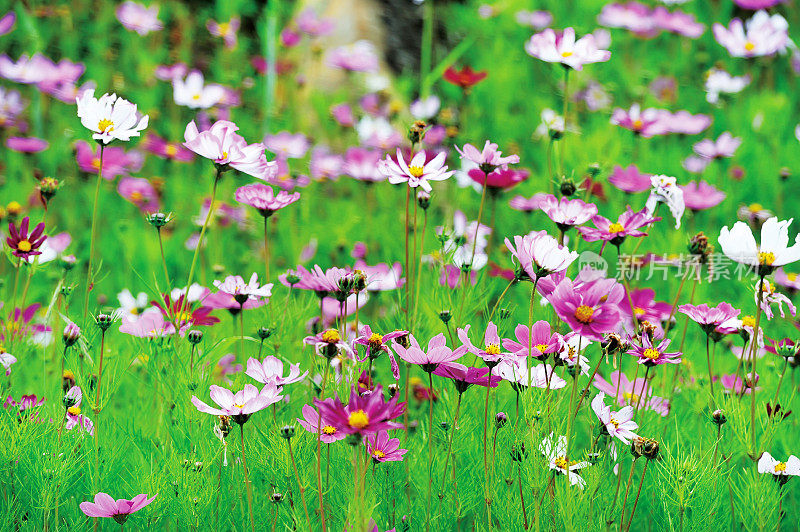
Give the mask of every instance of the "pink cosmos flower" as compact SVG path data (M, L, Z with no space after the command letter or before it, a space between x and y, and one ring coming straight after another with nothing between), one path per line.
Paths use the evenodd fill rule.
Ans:
M548 195L544 193L536 193L530 199L520 195L516 196L509 201L509 204L513 209L525 212L530 212L540 210L542 202ZM648 189L649 187L649 180L648 182Z
M734 374L729 374L720 376L720 382L723 388L723 393L732 393L736 395L750 394L752 391L752 384L749 375L746 381L743 381L742 378ZM759 377L760 376L756 375L755 383L757 385ZM756 386L756 391L760 390L760 387Z
M800 291L800 277L797 273L791 272L787 272L782 268L778 268L774 274L774 280L776 284L783 287L788 290L790 294L794 294L795 292Z
M698 22L694 15L677 10L671 12L663 6L658 6L653 9L652 18L655 26L660 29L679 35L695 39L701 36L705 30L705 25Z
M710 126L712 119L709 115L699 114L694 115L684 110L673 113L666 110L658 110L661 116L664 126L669 133L688 135L695 135L700 133Z
M554 331L551 332L551 327L549 322L541 320L534 323L530 329L527 325L520 324L516 326L515 331L516 341L511 339L502 339L502 346L517 357L531 357L538 358L542 357L546 358L548 354L555 353L561 351L563 342L562 336L558 333Z
M400 378L399 367L395 359L393 351L389 343L390 341L407 335L408 331L397 330L383 335L374 332L367 324L362 330L360 336L354 340L354 344L362 345L366 347L365 353L364 357L359 359L360 362L377 359L381 354L386 353L390 360L390 364L393 377L397 380Z
M159 6L153 6L148 8L136 2L130 1L125 1L116 9L116 16L119 21L126 29L137 32L141 36L147 35L150 31L159 31L164 27L158 18Z
M661 219L660 217L652 217L648 214L646 208L634 213L629 205L626 211L619 216L617 223L598 215L593 217L592 220L596 228L586 227L579 227L578 230L583 238L588 242L592 242L600 240L604 242L609 242L616 246L620 246L627 237L642 237L648 234L639 229L646 227Z
M5 142L6 147L14 151L25 153L37 153L45 150L49 147L49 143L46 140L35 137L9 137Z
M586 64L609 61L611 55L610 51L600 49L595 40L595 36L591 34L582 37L576 41L574 28L568 27L558 34L551 29L547 29L540 33L533 35L525 45L525 49L528 54L547 62L563 64L567 67L579 70Z
M506 238L505 243L510 252L529 279L533 281L541 277L546 277L551 274L565 270L577 257L577 253L558 244L557 240L549 235L544 231L532 232L524 236L514 236L514 245Z
M312 37L317 37L331 33L335 28L335 21L329 18L319 18L313 8L307 8L298 15L295 19L295 23L300 31Z
M529 26L537 30L543 29L549 26L553 20L553 15L547 11L540 10L536 11L529 11L521 10L515 13L515 19L518 24L525 26Z
M386 177L380 170L382 156L380 151L367 149L359 147L350 147L345 153L344 160L341 169L341 173L357 180L369 183L387 180Z
M454 290L463 284L462 282L464 276L460 267L450 264L445 264L441 269L438 281L441 286L446 286L452 290ZM477 283L477 273L474 269L470 271L469 280L470 284L474 287ZM476 251L476 257L479 255Z
M498 334L497 326L491 320L487 326L484 336L483 347L478 347L473 344L469 338L468 334L471 326L467 325L463 328L458 328L457 335L463 345L454 351L460 356L468 352L480 357L490 368L505 360L512 360L517 357L508 352L503 352L501 348L503 344Z
M518 163L520 159L518 155L502 156L502 152L498 150L498 145L487 140L482 151L480 151L474 146L470 144L465 144L462 149L456 148L462 159L473 162L485 174L489 174L499 167L505 169L508 164L513 164Z
M770 16L765 10L760 10L753 17L743 24L740 19L735 18L730 22L728 28L716 22L713 27L714 37L720 45L726 48L732 57L751 57L770 56L786 49L789 42L788 31L788 24L784 18L777 14Z
M374 390L363 395L359 395L355 387L352 387L348 404L344 405L337 396L331 401L323 401L314 397L314 403L318 407L323 419L328 421L339 430L346 434L357 434L363 436L368 436L377 432L393 429L402 428L402 424L389 420L402 416L406 409L406 403L397 404L398 396L392 398L387 402L383 400L382 386L376 386Z
M400 440L397 438L389 438L388 432L382 431L367 439L367 450L376 463L391 461L402 461L404 454L409 451L406 449L400 449Z
M324 357L328 359L332 359L343 354L352 359L356 359L356 353L350 344L344 339L336 329L328 329L312 336L308 336L303 339L303 344L313 346L316 354Z
M373 73L378 71L379 67L379 60L375 47L370 41L364 40L359 40L354 43L337 47L329 50L325 59L328 66L352 72L356 72Z
M720 204L725 199L726 194L704 181L695 182L691 181L685 185L679 186L683 191L684 202L686 207L694 211L698 211L713 208Z
M31 57L26 54L20 55L16 63L5 54L0 57L0 77L19 83L28 84L37 84L44 81L50 74L54 67L54 63L50 59L39 53Z
M15 24L16 18L16 14L14 11L10 11L4 15L0 19L0 36L10 33L13 29Z
M19 123L17 119L24 110L27 104L22 98L20 92L15 90L10 90L0 87L0 127L8 128L17 127L23 127L23 123Z
M267 185L260 183L254 183L237 188L235 195L235 199L239 202L256 208L262 216L269 217L280 209L284 208L300 199L300 194L296 192L292 193L281 191L275 194L273 188Z
M180 62L173 65L160 65L156 68L154 73L156 78L163 81L172 81L178 78L183 78L188 72L188 66L184 63Z
M696 154L706 159L715 159L732 157L742 142L741 138L732 136L731 133L726 131L720 135L716 141L709 139L705 139L693 145L693 149Z
M442 365L447 365L458 360L464 354L464 350L457 349L453 350L446 345L446 340L444 334L440 333L429 340L426 351L424 351L414 336L409 333L408 339L411 345L407 348L395 342L394 348L400 358L409 363L421 366L422 369L427 372L432 372Z
M459 394L463 394L467 389L473 385L477 385L485 387L496 387L502 379L498 374L492 374L491 379L488 376L490 368L485 366L480 368L468 367L457 362L451 362L439 366L433 372L434 375L444 377L452 380L456 389Z
M636 356L639 364L643 364L649 366L653 366L665 364L676 364L681 362L682 353L678 352L667 352L666 350L671 342L671 339L661 339L657 338L651 339L648 334L643 334L641 340L641 345L632 344L630 350L626 353ZM661 340L657 345L654 340Z
M264 154L264 145L260 143L247 144L244 138L237 134L238 126L231 122L224 120L219 120L212 125L210 129L200 132L193 120L187 125L184 136L186 141L183 145L195 153L211 160L217 165L223 168L229 166L259 179L267 180L275 176L276 170L275 162L268 162Z
M775 6L786 1L787 0L734 0L734 3L738 6L744 9L751 10L756 10L767 9Z
M112 180L119 175L126 175L130 172L135 172L142 168L143 158L139 152L133 151L126 152L122 147L107 147L103 148L102 169L102 177L107 180ZM97 174L100 169L100 146L95 149L86 141L77 141L76 146L76 160L81 171L93 174Z
M412 188L420 187L427 192L431 192L432 188L428 181L440 181L450 178L455 171L448 171L445 163L446 153L442 152L426 163L427 154L423 151L417 152L407 165L399 147L396 153L396 161L387 155L386 159L381 161L379 165L379 171L388 178L389 183L394 184L406 183Z
M611 123L632 131L635 134L643 137L648 138L658 135L664 135L670 133L663 119L664 116L659 109L649 108L642 110L638 104L633 104L628 111L618 108L614 110L611 119Z
M5 372L5 376L10 376L11 372L11 366L17 362L17 358L3 350L0 353L0 365Z
M100 491L94 498L94 503L88 502L84 502L80 503L80 508L83 513L90 517L109 517L114 519L118 524L123 525L127 520L131 514L140 510L150 504L158 495L154 495L151 499L145 494L136 495L132 500L122 499L115 500L109 495Z
M651 180L652 174L647 174L640 171L634 163L625 168L616 165L608 179L609 182L617 188L625 192L632 193L642 192L650 189L651 185Z
M141 178L125 177L120 180L117 189L118 193L124 198L128 200L138 207L143 213L158 212L160 205L158 194L152 184L146 178Z
M240 19L238 16L234 16L227 22L220 23L212 19L207 21L206 26L211 35L223 38L226 48L231 49L235 48L237 43L237 33L240 27Z
M565 231L574 226L581 225L598 214L597 206L591 203L587 203L578 198L569 200L566 196L559 199L552 195L548 195L541 200L540 209L558 226L561 231Z
M155 134L148 132L142 143L142 148L146 151L160 158L185 162L191 161L194 157L193 153L178 143L169 142L165 139Z
M629 445L630 439L637 436L633 431L640 427L633 419L635 410L633 406L628 405L616 412L611 412L611 408L604 404L605 394L601 391L593 400L591 404L592 409L597 416L607 434L613 438L618 438L622 444Z
M282 30L280 36L280 42L282 46L289 48L293 47L299 44L302 38L302 35L291 28L287 27Z
M642 409L649 409L665 417L669 410L669 404L667 400L653 396L651 386L642 376L633 381L629 381L625 375L619 371L611 372L610 382L603 379L600 375L596 375L593 383L596 388L610 397L620 406L628 405Z
M367 277L366 286L366 290L371 292L380 291L388 291L398 289L405 285L405 279L402 275L402 266L400 262L396 262L390 266L388 263L380 263L373 265L368 265L364 260L360 259L354 264L354 269L363 273Z
M304 157L310 146L309 141L305 135L301 133L293 134L287 131L282 131L276 134L265 136L263 142L266 149L283 159L300 158Z
M296 383L301 381L308 375L308 371L302 374L300 372L299 364L289 364L289 374L284 377L284 366L283 361L274 356L267 356L264 360L260 362L255 358L249 358L247 362L247 367L245 374L257 381L263 384L273 384L280 386Z
M355 117L352 108L347 103L343 103L332 106L330 109L331 114L339 125L345 127L353 127L355 124Z
M348 434L340 430L323 417L321 423L319 415L316 409L307 404L302 407L303 418L297 418L298 423L306 430L314 434L318 434L321 442L328 444L344 439ZM333 404L333 399L326 399L327 403Z
M228 415L238 424L244 424L251 415L283 399L277 384L271 383L264 386L260 392L256 387L247 383L241 391L234 393L227 389L214 385L210 385L210 397L217 404L219 408L211 407L193 395L191 401L199 411L214 415Z
M558 284L553 292L548 297L559 317L568 324L573 331L592 340L599 341L603 340L603 334L615 331L619 325L619 310L618 305L624 295L624 288L617 283L612 284L610 289L603 283L593 283L582 285L575 285L568 277Z
M312 150L309 166L310 176L314 179L319 181L327 179L336 180L340 176L343 159L341 155L330 153L326 147L319 146Z
M81 390L78 386L74 386L65 394L64 401L65 405L70 404L67 408L64 428L69 431L75 428L79 428L90 435L94 435L94 429L93 422L81 413L82 394Z
M633 325L631 314L631 306L638 322L646 321L660 328L661 322L667 319L671 313L672 309L671 305L666 302L655 302L655 291L651 289L636 289L631 291L630 298L624 296L619 305L620 312L632 321L629 322Z
M31 414L30 411L42 405L45 401L44 397L40 398L33 394L28 395L22 395L19 402L13 399L13 397L9 395L4 402L3 407L7 409L13 407L21 417L22 414ZM37 412L34 412L32 417L36 416Z
M467 172L467 176L481 186L485 185L491 194L497 195L500 191L509 189L526 180L531 173L527 170L523 169L505 168L498 168L488 174L488 175L478 168L473 168Z
M761 308L764 313L766 318L770 321L774 316L772 306L777 305L782 318L785 317L783 306L785 302L791 315L795 316L796 312L796 308L790 299L785 295L776 291L774 286L767 280L764 279L762 289L763 294L761 302ZM754 297L755 301L758 302L758 294L756 289Z
M135 318L124 317L119 328L120 332L126 334L140 338L162 338L174 334L175 330L172 323L167 322L163 314L157 309L152 307Z
M715 307L710 307L706 304L695 305L689 304L685 304L678 307L678 311L686 315L693 321L699 325L709 335L718 328L722 324L737 317L741 311L736 309L726 302L723 302Z

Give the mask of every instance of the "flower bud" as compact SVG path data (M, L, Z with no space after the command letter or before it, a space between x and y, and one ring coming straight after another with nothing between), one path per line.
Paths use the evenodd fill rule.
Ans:
M431 200L431 194L423 190L417 191L417 202L420 208L426 210L429 208Z
M444 310L439 313L439 318L445 325L449 323L449 322L452 318L452 313L448 310Z
M593 178L597 177L599 174L601 170L600 164L597 162L593 162L595 163L590 164L587 170L589 175Z
M287 273L286 276L286 282L291 286L292 286L298 283L301 279L296 273Z
M424 137L427 125L424 121L418 120L413 123L409 129L408 136L409 141L413 144L416 144L422 141Z
M399 385L396 383L392 383L387 386L390 399L394 397L398 394L399 390Z
M44 204L46 205L56 194L60 185L59 181L57 179L50 177L44 177L39 181L38 190Z
M257 330L257 335L261 340L265 340L271 336L273 332L272 328L262 327Z
M727 419L725 415L723 410L719 409L712 412L712 422L720 426L726 423Z
M66 348L74 345L79 339L81 335L81 330L76 324L69 322L64 329L62 338Z
M282 427L281 426L280 433L281 437L288 440L295 436L295 427L292 425L286 425Z
M569 197L573 196L576 192L577 188L575 184L572 180L566 178L561 181L559 189L561 195L565 197Z
M510 318L512 313L510 309L504 307L500 309L498 315L501 320L505 320Z
M104 332L116 321L115 316L111 314L100 313L94 317L97 326Z
M189 343L193 345L197 345L202 341L203 337L203 332L198 329L192 329L186 333L186 338Z
M219 428L220 432L224 438L227 438L231 430L231 417L226 415L219 415Z
M506 424L508 421L508 416L503 412L498 412L495 416L495 425L497 429L503 428Z
M62 377L62 391L65 393L69 391L76 383L74 375L72 371L68 370L64 370Z
M273 493L272 493L270 497L270 501L274 503L279 503L283 501L284 497L282 493L275 492Z
M166 225L171 221L173 217L172 213L166 213L168 214L158 212L154 213L150 213L146 216L146 220L154 227L160 230L160 228Z

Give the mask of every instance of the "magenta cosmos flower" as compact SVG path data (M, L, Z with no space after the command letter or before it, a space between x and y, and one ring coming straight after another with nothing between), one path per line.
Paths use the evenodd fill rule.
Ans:
M241 391L234 393L227 389L211 384L209 391L211 399L217 404L218 408L211 407L193 395L191 401L199 411L217 416L224 415L230 416L237 423L241 425L247 421L251 415L278 402L283 398L278 387L273 382L263 387L261 391L251 384L246 384Z
M125 177L120 180L118 184L117 190L120 195L135 205L144 213L150 213L158 211L160 207L158 193L151 183L147 179L143 178Z
M384 401L381 386L376 386L374 390L363 395L359 395L355 387L351 388L350 401L345 406L339 399L337 394L333 401L323 401L314 397L314 402L324 419L329 421L332 425L346 434L370 435L382 431L399 428L403 425L389 420L402 416L406 408L406 403L397 404L397 396L391 398L388 402Z
M94 435L94 426L91 420L81 413L82 393L81 389L77 386L73 386L65 395L63 400L65 405L72 405L67 407L65 418L65 423L64 427L68 432L78 427L90 435Z
M14 27L16 19L16 14L14 11L10 11L4 15L0 19L0 36L7 34L12 31Z
M46 140L35 137L11 137L6 140L5 144L10 149L22 153L37 153L45 150L49 147L49 143Z
M445 365L441 365L432 373L438 376L444 377L452 380L456 389L459 394L463 394L471 385L477 385L487 387L496 387L503 378L498 375L492 375L490 380L488 375L490 368L484 366L479 368L471 367L455 362L452 362Z
M239 202L256 208L263 217L269 217L279 210L299 200L301 195L297 192L291 193L282 190L275 194L273 189L269 186L261 183L255 183L237 188L235 195L235 199Z
M726 302L722 302L717 307L710 307L706 304L697 305L687 304L679 306L677 310L687 316L701 327L707 334L711 334L722 324L739 316L741 311L736 309Z
M641 339L642 345L633 344L627 353L638 357L638 363L649 366L653 366L665 364L675 364L680 363L682 354L679 352L667 352L666 350L671 342L669 339L650 338L649 334L643 334ZM661 340L656 346L655 340Z
M557 240L549 235L544 231L530 233L524 236L514 236L514 245L506 238L505 243L512 255L518 262L524 273L533 281L551 274L565 270L577 257L577 252L571 251L567 248L558 244Z
M162 30L163 26L158 17L159 6L155 5L148 8L141 4L131 1L125 1L116 9L116 16L120 23L127 29L135 32L142 36L147 35L149 32Z
M734 0L734 3L738 6L744 9L751 10L756 10L767 9L775 6L786 1L787 0Z
M400 449L400 440L397 438L389 438L388 432L382 431L367 439L367 450L376 463L391 461L402 461L404 454L409 451L406 449Z
M342 440L346 437L346 433L340 430L323 417L321 421L318 413L316 409L307 404L302 407L303 418L297 418L298 423L306 430L314 434L318 434L321 442L327 444ZM333 404L333 399L327 399L325 402Z
M366 347L365 356L360 361L377 359L381 354L386 353L390 360L391 369L394 379L399 380L399 368L392 350L389 345L389 341L406 336L409 332L402 330L397 330L383 335L372 331L368 325L363 328L359 337L354 340L354 344L362 345Z
M503 346L513 354L518 357L532 357L537 358L542 357L546 358L548 354L560 352L563 346L563 339L559 333L551 330L550 322L541 320L534 323L530 329L527 325L520 324L516 326L515 331L516 340L504 339L502 341Z
M705 139L694 144L693 151L699 156L705 159L716 159L732 157L742 142L741 138L732 136L731 132L724 132L718 137L716 141L711 139Z
M516 196L509 201L509 205L513 209L525 212L530 212L540 210L541 204L548 195L544 193L536 193L531 198L527 198L521 195ZM483 176L482 172L479 173Z
M484 174L489 174L499 167L506 168L508 164L517 164L520 160L518 155L502 156L502 152L498 150L498 145L487 140L482 151L480 151L474 146L470 144L465 144L463 149L456 148L462 159L475 163Z
M548 195L540 202L540 208L558 227L561 231L565 231L574 226L581 225L598 214L598 210L595 204L585 202L580 199L569 199L563 196L560 200L552 195Z
M551 29L547 29L540 33L533 35L525 45L526 52L530 55L544 61L554 63L560 63L567 67L579 70L586 64L609 61L611 55L610 51L600 49L593 34L585 35L576 41L574 28L569 27L558 33Z
M238 126L231 122L224 120L219 120L208 129L200 132L193 120L187 125L184 135L185 139L184 146L194 152L211 160L223 170L230 167L260 179L267 180L275 176L277 169L276 163L267 161L264 151L265 147L262 143L247 144L244 138L237 134Z
M331 67L351 72L356 72L373 73L378 71L379 67L379 61L377 52L375 47L370 41L364 40L360 40L350 44L337 47L329 50L325 59L327 65Z
M143 166L143 158L139 152L133 150L129 152L120 147L110 147L106 146L103 150L102 167L102 177L107 180L112 180L118 176L138 171ZM101 167L100 152L100 147L94 148L87 142L80 141L76 143L76 160L81 171L93 174L97 174Z
M598 241L609 242L618 247L622 244L627 237L642 237L647 236L646 232L639 230L643 227L645 227L661 219L660 217L652 217L648 214L646 208L634 213L629 205L626 211L619 216L617 222L613 222L608 219L598 215L593 217L592 220L596 228L586 227L579 227L578 230L585 241L590 242Z
M726 194L704 181L696 182L692 181L684 185L678 187L683 190L683 194L685 206L693 211L698 211L712 208L720 204L725 199Z
M631 382L621 371L615 371L610 374L610 382L603 379L600 375L596 375L593 383L596 388L612 398L613 402L621 406L629 405L635 408L652 410L665 417L669 410L669 404L667 400L652 395L652 387L642 376Z
M560 318L567 323L575 333L595 341L602 341L604 333L614 332L618 328L620 319L618 305L624 295L624 288L617 283L610 284L597 282L576 286L569 278L565 278L556 287L552 294L548 298Z
M622 444L629 445L630 439L637 436L633 431L639 428L638 424L633 419L635 411L633 406L628 405L616 412L612 412L610 408L604 403L605 395L601 390L594 399L591 404L592 409L603 426L604 431L613 438L618 438Z
M636 318L639 323L646 321L657 326L664 320L670 316L672 308L668 303L655 301L655 291L651 289L633 289L630 294L630 298L624 296L619 305L620 312L631 319L631 307Z
M9 235L6 239L6 243L10 248L13 255L19 258L27 261L30 257L38 255L42 253L39 249L47 237L43 234L45 227L44 223L39 223L29 235L28 231L30 218L26 216L22 221L18 230L13 222L9 222Z
M301 375L299 364L289 364L289 374L284 377L284 366L283 361L274 356L267 356L263 361L259 361L255 358L248 359L245 374L257 381L263 384L273 384L280 386L296 383L302 381L308 374L308 370Z
M502 342L499 336L497 327L494 323L490 321L487 326L484 336L483 347L479 347L474 345L469 338L468 334L471 326L467 325L463 328L459 328L457 332L458 337L463 345L453 352L462 355L468 352L477 356L483 360L489 367L493 367L502 361L516 358L516 356L502 350Z
M170 142L163 138L153 133L148 133L145 137L142 143L142 148L146 151L160 158L185 162L191 161L194 157L193 152L184 147L179 143Z
M145 494L136 495L132 500L122 499L115 500L109 495L100 491L94 498L94 503L88 502L84 502L80 503L80 508L84 514L90 517L109 517L114 519L118 524L123 525L132 513L140 510L150 504L158 495L154 495L151 499Z
M454 171L448 171L445 164L446 152L441 152L430 161L426 163L427 155L424 151L417 152L407 165L399 147L396 153L396 161L387 155L386 159L382 160L379 165L379 171L386 176L391 184L407 183L409 187L414 188L420 187L427 192L433 191L429 181L441 181L447 179L453 175Z
M206 26L210 34L216 37L221 37L224 41L226 48L231 49L235 48L237 41L237 33L240 27L240 18L235 16L227 22L218 22L212 19L207 21Z
M415 337L409 334L410 347L406 348L399 344L395 344L395 349L399 357L409 363L419 365L425 371L429 373L435 371L441 364L448 364L456 361L463 355L463 351L453 350L446 345L445 335L441 333L430 339L427 347L427 351L423 351Z
M530 174L529 170L521 169L516 169L515 168L497 168L488 175L478 168L470 169L467 174L471 180L482 186L485 185L491 194L496 195L501 191L510 189L528 178ZM513 203L511 208L516 208Z
M652 174L642 173L634 163L625 168L616 165L608 179L609 183L621 190L628 193L635 193L645 191L651 189L651 180Z
M629 110L618 108L613 111L611 119L611 123L632 131L635 134L643 137L648 138L658 135L663 135L669 132L664 121L664 117L660 109L650 108L642 110L639 104L633 104Z

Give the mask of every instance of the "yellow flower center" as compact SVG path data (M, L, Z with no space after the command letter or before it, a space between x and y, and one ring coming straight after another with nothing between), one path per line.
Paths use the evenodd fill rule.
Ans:
M338 342L342 339L338 331L333 329L331 329L324 332L322 336L323 341L327 343L333 344Z
M795 282L797 280L798 274L794 273L788 273L787 276L787 280L791 282Z
M114 124L111 120L103 118L99 121L98 125L98 129L100 133L104 133L112 131L114 128Z
M74 379L74 373L70 370L65 370L62 375L62 378L67 379Z
M21 240L17 245L17 249L22 252L27 252L31 251L32 247L31 243L27 240Z
M656 360L660 357L661 353L657 350L652 348L649 348L644 351L643 356L651 360Z
M497 344L488 344L485 348L485 353L491 355L496 355L500 354L500 346Z
M779 463L775 465L774 469L775 473L784 472L785 472L787 466L785 462L779 462Z
M383 336L377 333L372 333L368 340L368 342L372 345L381 345L383 340Z
M372 453L373 457L380 459L380 458L384 458L386 455L383 451L379 450L374 450Z
M101 166L101 162L99 158L93 158L91 162L91 165L94 169L99 170Z
M68 413L75 416L80 415L81 411L80 407L76 406L74 406L67 409Z
M745 50L749 51L753 51L755 49L755 45L753 42L749 41L747 41L744 45Z
M424 172L424 168L419 166L410 166L409 168L409 172L413 177L418 178L422 176Z
M22 211L22 207L20 203L16 201L11 201L7 206L7 212L12 215L18 214Z
M575 461L569 461L563 456L558 456L554 461L555 465L559 468L568 471L569 467L578 463Z
M640 119L636 119L633 123L634 130L635 129L641 129L643 126L644 125L642 120Z
M137 191L138 192L133 192L131 195L131 200L136 203L140 202L143 198L143 194L142 193Z
M565 51L561 53L562 58L567 58L573 55L573 52L571 51Z
M752 315L747 315L742 317L742 325L743 327L747 326L748 327L755 327L755 319Z
M222 154L222 159L227 159L228 157L228 153L227 151L223 151Z
M327 425L322 428L322 432L327 435L332 435L336 434L337 430L334 426Z
M201 97L201 95L199 94L194 94L192 97L193 100L195 101L199 101Z
M224 22L226 23L222 23L218 24L218 30L220 34L220 35L224 35L228 32L230 28L230 23L228 22Z
M369 425L369 418L367 414L362 410L358 410L351 413L348 418L348 422L351 427L358 429L362 429Z
M763 206L759 203L753 203L748 207L750 211L755 212L757 212L763 210Z
M538 344L534 346L537 349L543 354L548 347L548 345L547 344Z
M775 260L775 255L771 252L759 252L758 256L760 265L766 265L768 266L772 265Z
M619 428L619 421L615 419L613 415L610 418L610 422L615 428Z
M621 224L617 223L613 223L609 225L608 232L616 234L617 233L623 232L626 230L625 229Z
M591 323L594 312L593 308L586 305L580 305L575 311L574 315L577 320L582 323Z
M167 144L165 148L165 153L169 156L174 156L178 153L178 148L173 144Z
M645 314L645 310L643 308L639 307L635 307L634 309L634 313L637 317L641 316Z
M624 394L623 392L623 397L628 404L630 405L634 405L635 406L639 401L639 396L636 394L629 392L625 392Z
M241 404L233 404L234 408L236 408L240 409L244 408L245 405Z

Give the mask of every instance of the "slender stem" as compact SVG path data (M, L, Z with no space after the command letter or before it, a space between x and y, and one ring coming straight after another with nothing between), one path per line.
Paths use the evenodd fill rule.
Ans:
M251 530L255 532L254 516L253 512L252 493L252 489L249 478L249 473L246 461L246 456L244 443L243 422L240 426L240 435L242 455L242 459L244 471L247 496L248 508L251 525Z
M311 522L304 494L305 488L302 483L300 478L292 448L291 443L291 438L287 438L287 443L292 464L299 489L304 510L305 514L307 520L308 530L312 530Z
M321 468L321 439L322 417L320 409L318 407L317 412L318 417L317 430L318 438L317 436L316 470L318 494L319 510L323 532L326 530L326 525L323 494ZM323 400L330 367L330 362L326 359L325 364L325 368L322 382L320 396Z
M759 282L757 287L758 291L756 316L755 323L751 340L751 380L754 384L751 390L751 423L750 428L751 452L751 456L756 456L755 416L756 418L755 410L756 392L757 386L755 386L756 374L756 349L758 342L758 335L762 310L764 274L761 274Z
M88 311L89 299L89 293L92 287L92 271L96 233L97 211L100 188L102 177L104 150L104 145L100 144L99 152L100 150L98 174L96 182L93 204L90 238L90 247L87 272L86 285L83 313L83 321L85 325Z
M431 517L431 497L433 477L433 440L434 436L433 425L433 414L434 390L431 371L429 371L429 411L428 444L428 464L429 480L427 498L426 505L427 503L426 513L427 517L426 522L426 530L429 530L429 528Z
M625 518L625 510L628 496L634 471L636 461L638 457L634 457L631 467L628 480L626 485L626 489L623 501L622 509L619 526L619 530L622 531Z
M407 187L406 191L405 214L405 270L406 274L405 293L405 298L403 308L405 314L407 331L408 329L410 332L409 311L410 285L409 260L409 234L410 208L410 187Z
M709 384L712 400L714 403L714 396L713 375L711 362L710 349L710 335L706 334L706 348L707 360L708 372Z
M171 283L166 262L165 257L163 246L161 228L157 227L157 232L161 257L162 264L164 272L166 283L167 288L166 292L169 292L171 287Z
M269 217L264 215L264 242L265 264L265 277L264 284L268 283L270 278L270 252L268 232L268 225Z
M448 443L448 449L444 466L444 471L439 497L442 498L446 479L447 477L449 459L452 453L452 447L455 434L457 428L462 398L462 394L459 393L455 412Z
M563 102L564 135L561 140L561 151L560 166L561 174L564 175L565 142L566 136L568 112L568 88L569 72L570 68L565 66L564 69L564 79Z
M774 398L772 403L773 409L777 409L779 392L781 387L782 383L788 364L788 358L784 356L784 361L785 361L783 369L781 373Z
M522 483L522 479L521 466L518 469L518 479L519 493L522 509L524 524L523 522L523 527L526 531L528 528L528 523L524 497L523 492Z
M593 370L585 387L582 389L577 405L573 414L573 417L577 415L577 413L580 408L582 404L583 400L588 394L589 389L595 377L604 358L604 354L602 351L599 359Z
M500 303L510 288L516 281L512 279L503 291L496 302L489 317L489 321L491 321Z
M417 313L420 289L420 280L423 261L425 235L427 230L427 209L425 209L423 213L423 230L420 236L419 259L416 272L414 301L413 322L414 328L416 328Z
M569 406L567 411L568 413L567 443L565 455L565 458L568 462L569 458L570 449L572 446L573 441L572 433L574 426L574 420L575 416L569 414L572 407L576 402L577 383L580 372L580 363L581 343L582 337L579 336L579 341L577 351L575 355L576 359L572 379L573 377Z
M488 416L489 398L491 387L491 378L493 367L489 365L489 370L487 380L487 387L485 399L484 433L483 442L484 474L485 482L484 493L487 510L488 528L492 529L491 508L491 501L489 497L489 485L488 462L487 448L488 426Z
M648 384L648 377L651 367L648 363L646 366L645 374L640 392L637 396L636 404L634 412L634 420L636 419L641 401L642 397L645 393L645 389ZM648 405L646 402L644 406ZM635 394L635 388L634 391Z
M485 201L487 189L488 173L484 170L484 182L482 188L481 200L479 210L473 242L472 250L469 264L473 265L476 250L477 240L481 224Z
M626 532L630 530L631 526L638 502L643 485L643 483L649 460L646 460L644 468L640 479L640 483L638 488L637 493L631 513L628 520L628 524L626 528Z

